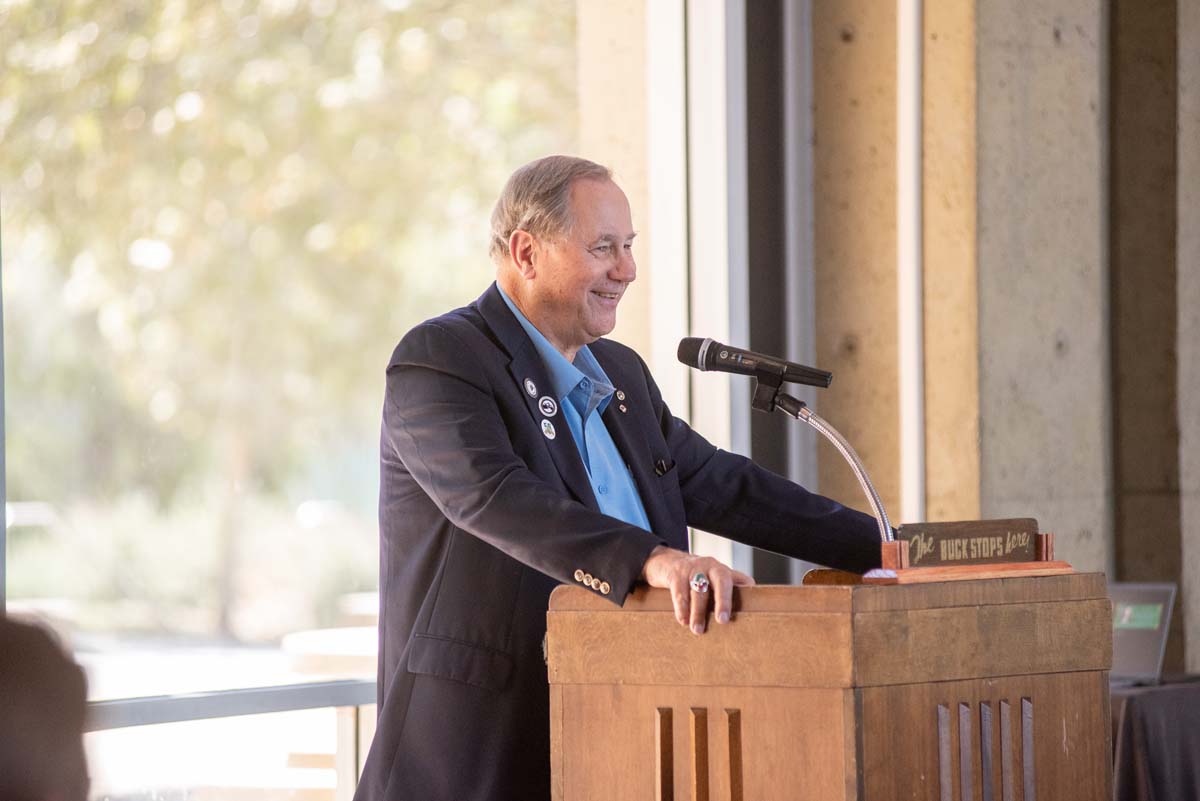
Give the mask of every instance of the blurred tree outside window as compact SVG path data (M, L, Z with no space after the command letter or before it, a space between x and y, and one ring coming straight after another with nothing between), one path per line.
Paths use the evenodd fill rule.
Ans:
M176 648L202 649L209 659L189 659L203 684L273 683L298 662L278 656L286 634L306 648L303 631L369 623L370 595L377 583L378 434L385 364L395 343L412 324L477 297L494 273L487 252L490 207L512 168L548 152L572 152L577 139L574 3L560 0L93 0L0 0L0 197L7 467L8 605L44 614L63 631L87 666L119 665L119 678L93 678L94 697L171 690L159 674L177 669L166 662L139 677L135 666ZM373 672L373 658L338 663L336 672ZM222 649L240 649L251 656L235 670Z

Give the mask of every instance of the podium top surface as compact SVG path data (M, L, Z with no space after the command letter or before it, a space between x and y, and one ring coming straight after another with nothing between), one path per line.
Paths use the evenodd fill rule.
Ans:
M1041 602L1107 599L1107 583L1103 572L1066 575L973 580L911 585L851 585L817 586L762 585L734 589L734 612L799 612L858 613ZM672 610L669 591L641 586L634 590L620 607L603 597L575 586L561 585L551 595L548 611L628 611L655 612Z
M581 587L561 586L551 596L547 618L548 676L551 684L648 684L848 688L907 684L1033 674L1108 670L1111 663L1111 610L1103 574L1095 573L902 585L758 586L735 589L733 618L697 637L675 621L668 590L641 587L629 595L622 607Z

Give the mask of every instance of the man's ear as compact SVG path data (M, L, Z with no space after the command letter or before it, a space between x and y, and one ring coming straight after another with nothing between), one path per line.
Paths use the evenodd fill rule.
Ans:
M512 232L508 241L510 256L519 273L526 279L534 277L536 273L536 261L537 241L531 233L518 229Z

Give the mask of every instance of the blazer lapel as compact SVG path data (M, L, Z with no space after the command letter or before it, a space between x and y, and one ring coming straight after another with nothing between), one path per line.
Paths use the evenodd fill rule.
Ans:
M561 478L575 498L595 511L599 510L586 470L573 437L562 414L556 410L553 416L544 416L539 407L539 398L548 395L554 397L548 374L531 341L500 295L495 283L475 302L478 310L496 337L511 357L508 370L520 392L538 436L543 438Z

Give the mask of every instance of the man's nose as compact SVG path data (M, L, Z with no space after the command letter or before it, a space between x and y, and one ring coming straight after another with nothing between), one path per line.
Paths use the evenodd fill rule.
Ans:
M622 249L616 263L609 274L610 279L630 283L636 279L637 269L635 260L631 252Z

